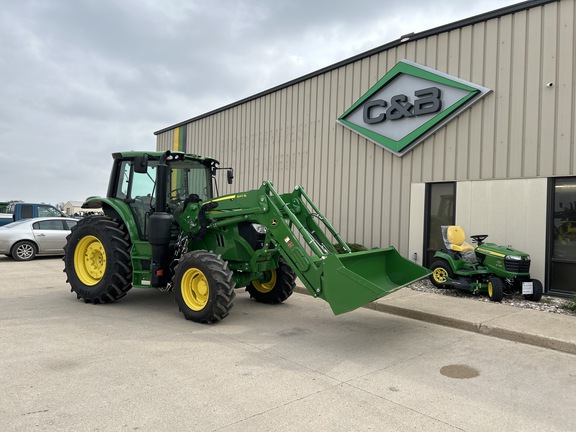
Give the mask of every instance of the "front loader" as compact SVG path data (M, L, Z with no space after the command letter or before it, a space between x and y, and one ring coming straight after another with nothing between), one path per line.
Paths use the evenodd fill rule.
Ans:
M335 314L351 311L428 275L428 270L404 258L392 247L352 253L348 246L299 185L290 193L279 194L270 182L264 181L259 189L222 196L214 194L216 172L220 169L216 160L179 152L126 152L113 154L114 162L106 197L89 197L82 208L102 208L105 215L81 219L68 237L64 260L68 281L78 298L90 303L110 303L122 297L133 287L148 287L174 292L175 300L186 319L204 323L214 323L226 317L232 307L236 289L244 287L255 301L274 304L284 301L292 294L297 276L311 294L327 301ZM346 252L339 255L328 235ZM232 182L233 172L228 169L228 183Z

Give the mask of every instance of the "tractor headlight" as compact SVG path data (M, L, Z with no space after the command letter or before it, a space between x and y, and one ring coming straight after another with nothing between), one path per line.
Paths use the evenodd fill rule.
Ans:
M252 225L255 230L260 234L265 234L267 233L267 229L264 225L258 224L253 223Z
M505 259L508 260L513 260L518 261L522 260L522 257L520 256L510 255L505 256Z

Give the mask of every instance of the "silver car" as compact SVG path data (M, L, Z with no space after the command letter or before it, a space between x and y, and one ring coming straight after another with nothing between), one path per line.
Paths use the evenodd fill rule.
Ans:
M13 258L18 261L26 261L34 259L36 255L64 255L63 249L66 243L66 238L70 233L71 228L76 225L77 220L72 218L54 217L42 217L37 218L21 220L0 227L0 254L4 254Z

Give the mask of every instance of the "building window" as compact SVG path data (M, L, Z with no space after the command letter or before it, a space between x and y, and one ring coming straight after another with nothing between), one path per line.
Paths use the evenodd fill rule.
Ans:
M552 179L551 196L552 194L551 216L549 226L551 231L549 236L550 240L549 291L556 294L565 295L573 295L576 291L576 177L570 178L560 178Z
M442 238L441 226L446 225L453 225L455 222L455 214L456 182L448 183L430 183L426 185L426 203L425 226L424 234L425 238L424 251L424 266L428 267L431 263L435 252L445 247Z

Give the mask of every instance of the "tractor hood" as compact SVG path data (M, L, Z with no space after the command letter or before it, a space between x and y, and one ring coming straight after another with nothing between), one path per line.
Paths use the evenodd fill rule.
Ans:
M500 246L493 243L484 243L476 248L475 252L496 257L515 260L521 260L523 261L530 260L530 256L526 253L513 248L509 246Z

